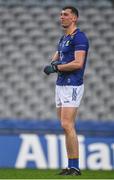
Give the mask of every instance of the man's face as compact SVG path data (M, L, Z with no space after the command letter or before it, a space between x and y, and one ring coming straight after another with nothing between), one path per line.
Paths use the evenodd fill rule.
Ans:
M61 26L64 28L68 28L73 22L75 24L77 20L77 18L74 13L72 13L71 9L64 9L66 10L62 10L60 14L60 20Z

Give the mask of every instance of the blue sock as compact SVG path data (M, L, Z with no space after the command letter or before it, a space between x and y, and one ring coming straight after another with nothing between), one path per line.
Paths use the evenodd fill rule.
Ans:
M68 162L68 168L75 168L79 169L79 158L75 158L71 159L69 157Z

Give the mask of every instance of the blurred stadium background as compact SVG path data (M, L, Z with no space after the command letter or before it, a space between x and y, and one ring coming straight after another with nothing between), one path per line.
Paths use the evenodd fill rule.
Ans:
M114 168L114 154L112 150L114 151L114 107L114 8L113 1L109 0L62 0L0 0L0 133L0 143L2 147L0 152L2 160L0 163L0 167L14 167L14 161L11 165L6 159L5 161L3 157L7 156L4 151L5 148L10 148L10 142L7 138L11 137L13 138L19 136L16 134L25 133L35 133L39 134L54 133L56 134L63 133L57 120L54 98L54 91L56 75L51 75L50 77L46 77L43 72L43 67L50 62L53 52L55 52L57 43L61 35L62 31L59 22L58 16L62 7L69 4L78 8L80 15L78 25L87 35L90 41L90 47L87 66L85 76L85 93L80 108L78 116L78 124L79 122L78 130L81 135L92 137L100 137L104 144L106 139L106 144L109 149L109 159L111 159L111 164L106 169ZM13 154L15 144L11 144L13 148L9 152ZM49 166L53 168L53 164ZM103 167L101 165L98 169Z

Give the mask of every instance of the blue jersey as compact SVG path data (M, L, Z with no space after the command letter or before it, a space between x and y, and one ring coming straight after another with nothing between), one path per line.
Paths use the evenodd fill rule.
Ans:
M86 62L87 56L89 45L88 40L84 32L81 32L80 29L76 29L74 33L70 35L64 36L60 39L58 46L58 51L61 63L61 64L65 64L70 62L74 60L75 60L75 51L83 50L86 51L86 55L85 56L83 68L68 72L62 72L58 73L58 75L57 79L56 84L61 86L64 85L78 86L82 84L83 84L83 79L84 73Z

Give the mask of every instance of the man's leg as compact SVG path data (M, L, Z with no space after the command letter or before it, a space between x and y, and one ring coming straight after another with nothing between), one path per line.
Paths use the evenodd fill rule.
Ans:
M77 115L78 109L79 108L73 107L62 107L61 110L61 126L63 127L65 134L66 141L66 145L68 160L68 167L69 169L65 175L81 175L81 173L79 169L79 150L78 139L77 134L75 128L75 120Z
M75 120L77 116L78 110L80 103L84 90L84 85L77 87L71 87L67 86L59 87L59 91L57 95L59 96L57 105L58 105L62 106L58 108L57 109L58 118L60 119L62 128L63 128L65 133L66 147L68 159L68 167L69 169L67 171L59 173L62 175L81 175L81 173L79 169L79 150L78 139L77 134L75 128ZM56 99L57 101L57 98Z
M61 125L64 130L65 133L66 143L67 154L69 159L73 159L74 157L74 159L79 157L79 148L77 135L75 129L75 121L77 113L77 111L78 109L74 107L62 107L61 110Z
M78 108L70 107L71 108L67 107L59 107L61 108L57 108L57 113L58 117L61 121L61 124L65 132L66 147L68 159L68 169L63 169L60 173L60 175L81 175L81 173L79 169L79 151L78 140L77 135L75 129L75 120L77 113Z

